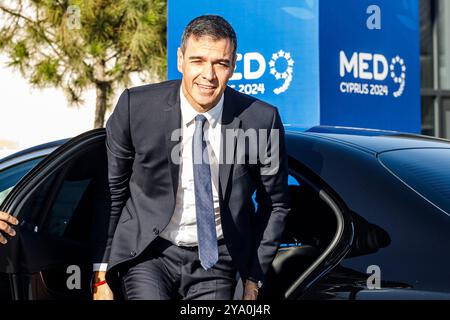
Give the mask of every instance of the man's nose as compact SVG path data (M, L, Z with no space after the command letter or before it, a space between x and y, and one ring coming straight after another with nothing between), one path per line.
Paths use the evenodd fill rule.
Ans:
M216 76L214 68L215 67L211 64L205 64L204 68L203 69L202 75L205 79L210 81L214 80Z

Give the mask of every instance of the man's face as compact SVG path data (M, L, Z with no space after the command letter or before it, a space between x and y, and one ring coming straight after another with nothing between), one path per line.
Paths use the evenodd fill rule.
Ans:
M192 36L188 38L184 54L178 48L178 70L183 74L182 81L182 90L190 104L199 112L206 112L217 104L226 87L228 81L233 74L235 66L235 58L233 55L233 45L229 39L214 40L208 36L197 38Z

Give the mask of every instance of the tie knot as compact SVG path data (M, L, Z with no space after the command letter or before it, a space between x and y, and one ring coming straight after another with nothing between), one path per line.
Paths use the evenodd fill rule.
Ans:
M206 119L207 118L203 115L200 114L196 116L195 119L196 124L199 124L203 126L204 122L205 124Z

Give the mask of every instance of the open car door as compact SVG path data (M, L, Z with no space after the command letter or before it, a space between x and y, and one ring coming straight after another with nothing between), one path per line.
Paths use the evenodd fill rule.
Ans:
M91 299L92 256L99 244L96 240L96 235L92 230L97 218L103 216L110 207L110 200L107 181L107 162L105 144L105 128L88 131L70 140L49 155L26 175L20 181L9 194L0 208L16 217L20 223L16 228L17 235L9 240L7 245L0 247L0 299Z

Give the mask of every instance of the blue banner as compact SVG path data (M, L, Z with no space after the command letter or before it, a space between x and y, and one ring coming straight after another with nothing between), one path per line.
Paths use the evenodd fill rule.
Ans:
M419 28L419 8L417 0L327 0L320 3L320 78L321 124L394 130L419 133L421 128L420 91Z
M234 0L221 1L199 0L194 3L181 0L168 0L168 79L178 79L182 76L177 70L177 52L184 27L195 17L205 14L219 14L229 21L235 29L238 39L238 58L235 74L228 84L237 90L254 96L278 107L284 123L306 127L322 124L396 130L410 132L420 132L420 81L418 0L345 0L290 0L268 1Z
M300 1L296 0L286 1L253 1L233 0L221 1L199 0L194 3L181 0L169 0L168 5L168 79L177 79L182 76L177 70L177 62L176 53L179 46L183 29L195 17L205 14L219 14L229 21L235 30L238 38L238 59L234 76L228 84L237 90L254 96L278 107L284 124L297 124L308 127L319 123L319 61L318 0Z

